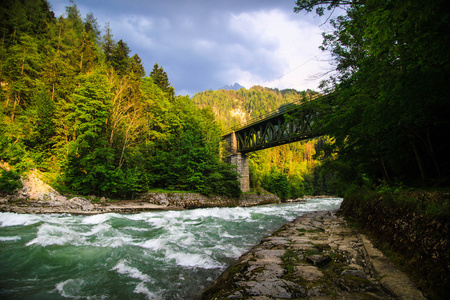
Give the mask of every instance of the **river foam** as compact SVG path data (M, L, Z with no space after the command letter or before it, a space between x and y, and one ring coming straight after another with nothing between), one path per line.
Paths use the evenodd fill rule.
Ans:
M37 298L42 292L51 300L54 292L60 297L91 299L119 299L115 295L126 298L145 299L197 299L202 288L214 279L235 260L264 237L285 223L308 211L337 209L342 199L310 199L305 203L260 206L256 207L211 208L177 211L163 211L134 214L106 214L89 216L16 214L12 213L0 213L0 285L8 287L0 293L0 298L25 297ZM18 294L24 281L35 294Z

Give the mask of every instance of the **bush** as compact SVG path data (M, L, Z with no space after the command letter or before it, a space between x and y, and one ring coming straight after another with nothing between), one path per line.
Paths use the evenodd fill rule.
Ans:
M6 194L14 192L17 189L21 188L22 184L20 180L20 175L14 171L8 171L0 170L0 193L4 193Z
M275 194L283 201L291 197L291 189L289 181L286 175L279 173L270 178L268 183L267 190Z

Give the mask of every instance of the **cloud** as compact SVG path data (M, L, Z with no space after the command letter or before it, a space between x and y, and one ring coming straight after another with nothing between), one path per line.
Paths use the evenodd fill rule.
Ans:
M76 3L83 15L92 10L102 28L106 21L110 24L115 40L123 39L134 53L138 53L148 74L156 63L163 66L178 94L192 94L208 89L213 89L237 82L249 88L254 85L260 85L279 88L313 89L317 88L318 80L313 81L307 80L322 71L319 62L313 58L321 53L318 47L322 43L321 31L318 26L319 20L303 15L293 14L294 1L250 0L238 0L218 1L196 0L189 1L173 0L169 1L139 0L128 1L120 0L105 1L76 0ZM63 5L70 5L61 0L50 0L57 16L64 12Z

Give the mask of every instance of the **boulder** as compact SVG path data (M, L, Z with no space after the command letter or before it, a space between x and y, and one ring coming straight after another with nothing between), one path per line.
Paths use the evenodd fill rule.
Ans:
M81 209L85 211L88 210L92 210L95 208L93 204L88 200L82 197L75 197L68 200L67 199L67 204L70 208L75 209Z

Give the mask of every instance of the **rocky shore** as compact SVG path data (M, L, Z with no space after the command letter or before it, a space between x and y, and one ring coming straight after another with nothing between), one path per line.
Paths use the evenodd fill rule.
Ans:
M241 206L249 206L266 204L271 203L280 203L279 198L273 195L264 195L263 197L256 195L245 195L238 199L233 199L218 197L208 197L194 193L178 193L174 194L156 193L151 193L151 195L145 195L141 198L134 200L108 201L108 200L95 201L82 197L72 197L58 196L46 199L18 198L11 199L5 198L0 198L0 212L31 213L45 214L52 213L65 213L83 215L88 215L106 213L133 213L158 210L173 210L212 207Z
M75 196L74 197L62 195L41 180L38 172L34 171L29 174L27 178L22 180L23 187L11 195L0 196L0 212L31 213L59 213L80 214L121 213L132 213L156 210L170 210L215 207L250 206L274 203L281 203L280 199L276 196L271 194L244 194L239 198L235 199L231 198L216 196L206 196L196 193L148 193L141 195L138 199L132 200L112 201L103 197L98 199L94 196L85 197Z
M356 232L349 227L343 217L336 215L336 212L316 212L299 217L294 221L285 225L241 257L236 264L229 268L203 295L203 299L318 299L425 299L421 292L417 289L407 276L395 268L387 258L373 246L371 242L363 235Z

